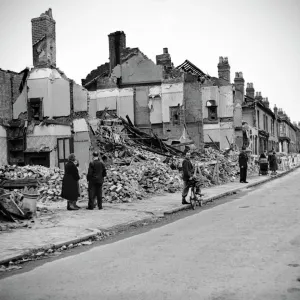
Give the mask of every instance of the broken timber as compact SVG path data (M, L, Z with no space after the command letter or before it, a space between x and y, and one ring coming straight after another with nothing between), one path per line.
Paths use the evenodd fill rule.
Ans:
M126 117L127 121L121 117L119 117L123 124L127 132L128 136L141 145L143 145L145 150L150 150L148 151L153 152L161 155L168 156L173 155L180 156L184 154L183 152L163 142L157 135L153 133L153 136L150 135L144 132L139 130L138 128L134 126L130 119L128 115Z

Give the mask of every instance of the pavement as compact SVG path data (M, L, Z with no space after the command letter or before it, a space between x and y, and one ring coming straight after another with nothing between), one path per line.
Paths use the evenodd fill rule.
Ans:
M0 265L25 257L34 252L61 247L62 245L75 244L89 239L104 231L111 231L121 228L125 228L132 225L150 221L186 209L190 209L190 205L181 205L181 192L176 193L161 195L130 203L104 203L104 210L97 210L89 211L85 209L86 205L86 200L78 203L83 209L76 211L66 211L66 203L62 202L53 203L51 210L46 213L41 213L30 226L23 228L19 228L8 231L0 231ZM247 184L242 184L236 181L226 184L203 189L204 196L203 203L209 202L257 185L262 184L271 180L275 180L295 170L295 167L287 171L279 171L277 176L255 176L249 177Z
M75 251L58 258L25 266L23 270L8 273L0 279L0 300L42 300L50 299L79 300L83 299L128 300L170 300L179 300L183 299L200 300L300 300L300 203L299 199L300 189L299 180L300 168L288 175L243 193L239 193L221 205L216 205L172 222L133 234L126 234L110 243L97 244L82 251Z

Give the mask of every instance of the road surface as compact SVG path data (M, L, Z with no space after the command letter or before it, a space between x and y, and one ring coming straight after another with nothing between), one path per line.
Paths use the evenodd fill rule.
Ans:
M148 300L171 299L252 300L300 299L300 169L286 176L264 185L235 200L144 233L109 244L98 246L88 251L47 263L28 272L11 276L0 281L0 299L34 300L39 299L79 299L109 299Z

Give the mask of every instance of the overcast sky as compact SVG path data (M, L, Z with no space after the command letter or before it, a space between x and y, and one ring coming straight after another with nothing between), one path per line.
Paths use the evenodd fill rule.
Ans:
M27 66L32 67L31 26L31 19L38 16L51 7L56 21L57 66L78 83L93 69L108 61L108 34L118 30L126 32L127 47L139 47L141 51L154 61L157 54L161 54L164 47L168 48L175 66L188 59L202 70L212 76L217 76L218 56L228 56L231 69L231 79L233 83L235 71L242 71L246 82L253 82L256 91L261 91L263 97L268 97L272 108L276 105L284 109L293 121L300 121L300 98L298 90L300 83L300 0L153 0L115 0L111 1L95 0L0 0L0 68L19 72Z

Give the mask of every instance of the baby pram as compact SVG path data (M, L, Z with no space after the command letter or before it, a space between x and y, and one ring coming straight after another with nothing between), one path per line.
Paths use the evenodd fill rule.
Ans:
M266 158L260 158L259 163L259 175L268 175L268 159Z

